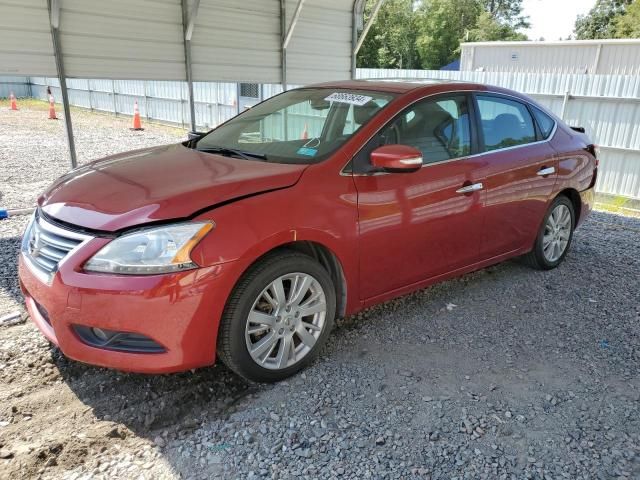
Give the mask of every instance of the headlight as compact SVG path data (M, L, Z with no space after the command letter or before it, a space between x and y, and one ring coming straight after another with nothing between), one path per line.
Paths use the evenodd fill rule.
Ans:
M112 241L95 254L84 266L84 271L119 274L145 275L174 272L198 267L191 259L190 253L197 244L213 227L212 223L186 223L147 229L124 235Z

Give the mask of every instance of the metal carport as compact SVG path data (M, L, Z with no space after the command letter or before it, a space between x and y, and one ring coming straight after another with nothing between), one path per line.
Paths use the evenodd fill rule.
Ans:
M363 25L364 0L108 0L0 0L0 74L57 76L60 82L72 167L77 165L65 78L89 78L187 81L188 87L192 130L196 130L193 91L193 81L237 81L263 83L301 84L354 77L356 54L383 0L377 0L367 25Z

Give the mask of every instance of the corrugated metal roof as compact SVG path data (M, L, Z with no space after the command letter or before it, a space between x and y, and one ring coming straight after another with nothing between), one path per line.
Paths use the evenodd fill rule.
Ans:
M50 31L46 0L0 0L0 74L11 75L27 75L36 73L43 75L56 75L56 70Z
M60 41L66 74L70 78L117 78L160 80L186 80L182 0L60 0ZM191 40L193 81L241 81L273 83L282 81L281 66L282 37L280 0L257 0L240 2L233 0L200 0ZM287 82L301 84L325 80L350 78L354 0L305 0L287 50ZM47 0L0 0L0 74L27 75L56 75L51 36ZM287 27L293 16L299 0L286 0Z

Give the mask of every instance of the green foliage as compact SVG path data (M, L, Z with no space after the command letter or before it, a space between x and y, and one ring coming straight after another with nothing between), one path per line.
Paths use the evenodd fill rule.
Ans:
M634 0L634 2L628 6L624 15L619 16L614 20L615 32L615 38L640 38L640 0Z
M492 18L498 22L508 25L513 29L526 28L530 26L526 17L522 14L523 10L522 0L481 0L485 11L489 13Z
M575 32L577 40L594 39L601 39L616 38L616 26L618 18L625 14L626 7L634 0L597 0L596 4L587 15L582 15L577 18L575 25Z
M417 19L413 11L413 0L387 0L381 9L362 46L358 56L359 63L363 66L369 66L373 68L419 68L417 54L415 48L417 33L416 23ZM365 9L365 19L369 16L375 2L368 2Z
M508 25L501 23L497 20L488 12L482 12L479 16L475 28L469 30L468 41L474 42L485 41L515 41L528 40L526 35L515 30Z
M528 25L526 19L522 14L522 0L387 0L383 5L358 55L358 65L362 67L375 68L414 68L437 69L449 63L460 55L460 41L527 40L526 36L517 30ZM368 0L365 10L365 20L370 15L375 0Z
M451 62L458 56L460 41L468 30L474 27L481 12L481 6L477 0L425 0L417 11L420 20L418 27L417 49L421 62L421 67L427 69L437 69Z

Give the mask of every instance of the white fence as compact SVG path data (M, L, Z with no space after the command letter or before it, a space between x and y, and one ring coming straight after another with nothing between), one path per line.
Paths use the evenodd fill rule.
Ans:
M598 192L640 199L640 76L632 75L539 74L500 72L358 69L358 77L365 79L383 78L412 79L440 79L466 81L494 85L512 89L529 95L551 110L570 125L585 127L588 134L600 148L600 161L599 176L596 188Z
M133 115L134 101L138 101L141 116L146 119L180 125L186 128L190 123L187 86L185 82L173 81L106 80L68 79L69 100L72 105L94 110L118 114ZM196 118L197 125L204 128L212 128L238 113L239 103L237 83L229 83L195 82L194 87L194 94ZM48 86L57 100L61 98L58 80L54 78L42 77L30 77L32 96L44 100L48 98L46 92ZM271 95L271 89L264 85L264 90Z
M29 84L28 77L16 77L0 76L0 98L7 98L12 92L17 97L27 97L31 96L31 92Z
M597 188L598 192L640 199L640 76L622 75L546 74L492 72L456 72L438 71L358 69L358 78L433 79L461 80L501 86L528 94L553 111L570 125L583 126L601 149L601 165ZM189 124L187 88L185 83L172 81L85 80L71 79L68 83L71 104L85 108L118 114L132 115L134 100L138 101L143 118L185 126ZM243 97L238 83L194 83L196 118L199 127L211 128L233 116L245 106L283 91L280 85L266 84L258 86L258 94L252 98ZM29 95L46 100L46 88L50 85L56 98L61 98L56 78L30 78L28 86L23 84L20 91L19 78L0 77L0 85L8 85L18 96ZM290 127L296 132L313 123L315 119L301 116Z

